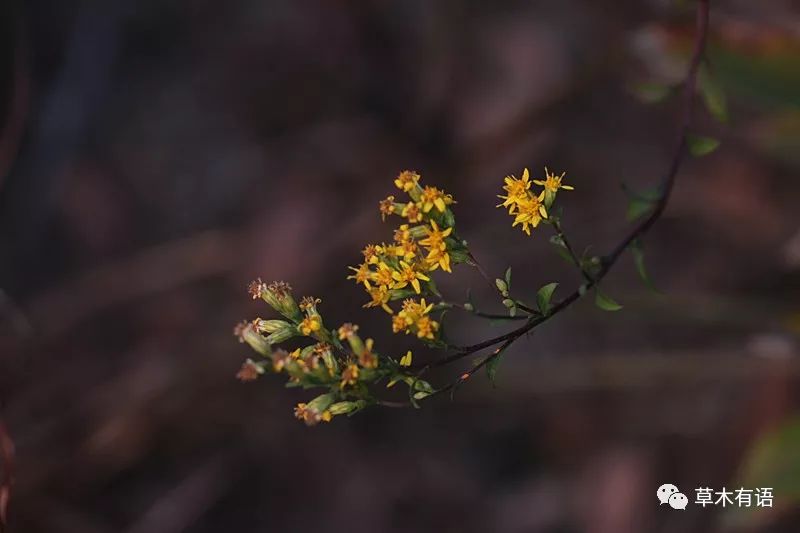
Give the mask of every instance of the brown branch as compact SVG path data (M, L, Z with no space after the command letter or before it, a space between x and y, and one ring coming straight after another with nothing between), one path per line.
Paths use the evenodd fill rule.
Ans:
M436 361L422 368L418 375L434 367L442 366L461 359L487 348L504 342L500 352L520 337L564 310L582 297L586 292L599 284L606 276L622 254L632 243L646 234L656 221L660 218L668 203L678 171L687 151L687 137L692 117L698 70L703 57L707 38L709 15L709 0L698 0L697 4L695 45L683 87L683 111L678 134L677 144L666 173L661 182L660 193L650 214L639 223L607 254L602 258L599 272L593 278L587 276L587 281L553 307L547 315L530 318L526 324L503 335L468 346L442 359ZM465 375L470 376L474 371L488 363L492 356L488 356ZM460 380L442 390L448 390L460 384Z

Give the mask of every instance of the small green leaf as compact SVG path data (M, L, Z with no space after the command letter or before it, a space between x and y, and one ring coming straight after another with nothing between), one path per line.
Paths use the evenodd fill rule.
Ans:
M509 290L511 289L511 276L512 270L509 266L505 273L504 278L506 283Z
M699 75L699 84L704 102L709 112L720 122L725 123L728 121L727 101L724 93L717 81L711 74L705 64L701 69Z
M498 354L495 356L491 356L491 359L487 362L486 366L486 370L487 376L493 386L496 386L495 378L496 376L498 366L502 358L502 354Z
M608 311L617 311L623 308L622 306L609 297L605 295L598 290L595 290L595 304L601 309Z
M548 315L550 308L550 304L552 296L558 285L558 283L554 282L541 287L537 293L537 304L540 311L543 315Z
M627 221L632 221L652 211L655 202L638 198L634 198L630 200L626 214Z
M515 302L511 299L507 298L502 301L502 304L509 309L515 307Z
M673 92L673 88L667 85L651 82L643 82L630 87L632 92L642 103L653 104L664 101Z
M508 287L507 283L503 280L499 278L495 280L495 283L498 289L501 293L504 293L508 291Z
M643 248L639 240L633 242L630 248L632 253L637 271L644 284L651 290L655 292L659 292L654 285L647 272L645 264Z
M687 135L687 143L691 154L698 157L708 154L716 150L720 143L717 139L707 137L691 135Z

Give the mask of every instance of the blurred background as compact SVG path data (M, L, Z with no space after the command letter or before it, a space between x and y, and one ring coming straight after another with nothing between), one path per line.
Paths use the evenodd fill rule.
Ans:
M576 191L559 195L566 230L577 245L603 253L626 232L624 183L641 190L658 182L672 153L679 110L677 98L654 104L647 83L677 83L683 75L694 32L693 2L564 0L559 2L243 0L225 3L202 0L7 0L0 8L0 395L6 473L13 466L9 532L455 532L793 532L800 526L800 211L800 3L793 1L712 0L710 56L713 73L727 95L730 120L720 125L700 106L695 130L723 141L719 151L683 165L668 211L645 240L649 272L663 295L644 288L626 255L603 286L625 309L607 314L584 300L512 347L499 368L494 389L481 374L449 400L442 396L419 410L377 409L310 429L292 418L292 405L310 397L269 376L245 385L233 378L249 351L230 334L238 320L271 315L244 290L251 278L284 279L301 295L320 296L326 320L358 322L385 352L405 350L382 313L361 308L363 292L345 277L366 243L390 239L392 225L380 223L376 202L392 192L394 175L409 167L455 196L459 230L495 277L514 264L514 286L521 296L555 280L565 293L581 281L552 250L543 231L528 239L495 204L503 176L530 167L537 178L545 165L566 175ZM700 507L694 504L696 487L771 488L773 508ZM436 280L457 301L469 284L482 309L500 311L499 303L472 268ZM451 314L446 327L454 340L468 345L508 329ZM655 492L662 483L676 483L691 499L686 512L659 507ZM433 378L440 385L463 371L459 366Z

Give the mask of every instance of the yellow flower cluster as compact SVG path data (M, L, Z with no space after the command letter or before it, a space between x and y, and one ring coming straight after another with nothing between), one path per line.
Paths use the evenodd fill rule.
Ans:
M348 278L363 286L371 300L364 307L380 307L390 314L395 314L390 302L415 294L420 295L431 289L430 273L438 269L450 273L453 255L461 246L453 235L454 217L448 206L454 203L452 196L437 188L420 184L420 175L412 171L402 171L394 181L398 189L407 195L407 202L398 202L393 195L379 202L379 209L383 220L390 215L397 215L405 219L394 231L392 244L370 244L363 250L364 262L356 267L349 267L353 272ZM403 303L403 310L393 319L393 329L397 332L415 333L421 338L433 340L439 327L438 323L428 316L431 307L415 303L428 311L412 314Z
M504 201L496 207L508 208L508 213L515 217L512 227L521 224L524 232L530 236L530 227L536 228L542 220L548 219L548 210L555 199L558 189L573 190L572 186L561 184L565 173L559 176L552 174L545 167L545 179L529 181L529 171L525 167L521 178L517 178L513 175L505 177L503 189L507 195L497 195ZM532 183L543 187L541 191L537 194L530 190Z
M433 304L427 304L423 297L419 302L413 299L406 299L403 303L402 308L397 314L393 316L392 325L393 332L397 333L402 332L409 334L416 334L418 338L424 339L433 340L439 328L438 322L432 320L429 314L433 308Z

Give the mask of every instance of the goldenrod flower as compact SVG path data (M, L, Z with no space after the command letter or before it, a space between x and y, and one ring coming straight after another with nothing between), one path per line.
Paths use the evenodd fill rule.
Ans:
M373 244L369 244L363 249L362 253L365 259L365 263L372 264L379 262L379 251L378 246Z
M299 306L301 310L308 313L317 314L316 305L322 302L321 299L308 296L301 298Z
M355 273L347 277L347 279L352 279L359 283L364 284L367 288L370 280L373 278L374 273L369 269L369 265L367 263L363 263L356 267L347 267Z
M382 220L385 221L387 215L395 214L397 205L395 202L395 196L388 196L387 198L379 202L379 208L381 215Z
M416 257L418 253L419 248L415 240L407 240L395 246L395 252L396 256L401 257L406 261L410 261Z
M426 229L427 237L419 241L421 245L425 246L431 249L446 249L445 238L449 236L452 232L452 228L448 228L443 231L439 229L439 227L435 221L431 220L430 222L431 226Z
M406 319L406 316L403 311L401 311L392 317L392 328L394 333L404 332L408 333L407 329L410 324Z
M574 187L562 184L562 180L566 173L565 172L558 176L550 173L545 166L545 172L546 180L533 180L533 183L543 186L545 190L552 193L556 193L559 189L570 190L574 190Z
M509 208L509 214L513 214L515 207L521 202L525 200L529 197L529 191L531 184L529 180L529 172L526 167L523 171L522 177L518 179L512 175L504 178L505 184L502 188L507 192L507 196L498 195L498 198L504 199L504 202L496 206Z
M412 351L408 350L406 354L402 356L399 362L400 366L407 367L411 366L412 362Z
M400 173L394 182L397 187L405 192L411 191L417 184L421 176L415 172L406 170Z
M342 379L340 385L341 389L348 385L355 385L358 379L360 371L358 365L351 363L345 369L342 373Z
M387 312L391 314L393 313L392 309L388 305L388 303L390 296L389 288L383 284L378 286L370 286L367 291L372 300L363 306L366 307L375 307L380 306Z
M435 206L442 214L445 210L447 205L454 203L452 196L434 187L425 186L421 194L420 202L423 212L427 213Z
M299 331L304 335L308 336L313 334L320 330L322 325L320 315L312 315L307 317L302 320L298 327Z
M250 359L247 359L237 373L236 378L243 382L253 381L258 378L259 375L263 374L264 370L261 366L257 364Z
M332 415L330 411L326 409L321 413L312 406L305 403L298 403L294 410L294 414L296 418L303 421L307 426L313 426L322 421L328 422L332 419Z
M531 195L525 200L517 203L517 208L515 220L512 224L512 227L522 223L523 231L530 236L530 230L529 226L537 227L541 220L547 218L547 212L543 202L545 193L543 192L538 196Z
M380 245L376 246L376 250L380 255L384 256L384 259L391 259L397 257L396 247L392 245L387 245L385 242ZM382 259L377 259L379 260L373 262L376 263Z
M404 261L400 261L400 270L392 271L392 277L396 282L393 287L397 289L404 288L410 283L417 294L420 294L421 288L419 280L430 281L429 277L415 268L416 267Z
M344 323L338 330L338 336L340 340L346 340L357 332L360 326L350 323Z
M378 365L378 357L372 351L374 343L373 339L369 338L366 341L365 349L358 355L358 360L361 367L366 368L376 368Z
M272 358L274 371L279 372L285 368L287 364L293 360L293 355L282 349L277 349L273 354Z
M394 271L384 262L379 262L377 271L373 273L372 279L378 286L382 286L391 287L394 283Z
M421 222L423 218L423 214L419 207L414 201L408 203L402 208L401 212L401 216L406 218L411 223L416 223Z
M425 260L428 269L432 271L437 268L441 267L443 271L450 273L452 272L450 264L450 257L448 252L444 249L435 248L430 250Z
M425 338L433 340L435 336L435 332L439 330L439 324L428 316L422 316L416 321L415 325L417 329L417 336L420 338Z

